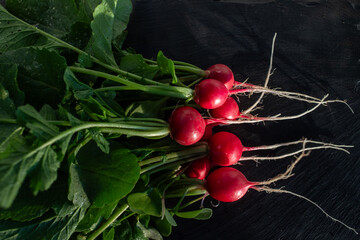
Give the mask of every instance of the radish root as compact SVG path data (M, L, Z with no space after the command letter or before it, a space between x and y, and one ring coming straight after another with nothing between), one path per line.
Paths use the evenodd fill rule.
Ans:
M272 145L263 146L251 147L245 147L244 146L243 151L248 151L269 150L273 150L281 147L299 144L302 143L303 145L303 149L297 150L292 152L277 156L272 157L266 156L257 156L245 157L241 157L238 163L236 164L241 164L241 161L254 161L258 162L260 160L276 160L285 158L293 156L300 153L304 151L309 151L321 149L333 149L342 151L348 154L350 154L350 152L345 148L351 148L354 146L350 145L339 145L310 140L304 139L296 141L283 143ZM306 147L306 144L312 144L321 145L319 146Z
M335 218L330 215L321 207L318 204L311 200L301 195L287 190L281 189L277 189L271 188L264 186L260 187L253 187L253 189L259 191L264 191L268 193L286 193L295 196L304 200L310 203L319 209L325 216L329 218L333 221L339 223L348 229L352 231L356 234L358 235L358 231L356 229L349 226L343 222Z
M273 58L275 42L277 34L278 33L275 33L272 42L272 46L270 60L268 72L265 80L264 87L265 88L267 88L268 83L271 75L272 75L272 70ZM262 92L260 96L254 104L250 107L244 111L242 112L245 114L247 114L251 112L261 101L265 94L265 92Z
M247 92L251 95L254 93L264 93L271 94L275 95L279 97L284 97L289 99L301 101L309 103L320 103L318 102L322 100L321 99L301 93L284 91L267 88L260 86L253 85L252 87L238 89L234 89L230 90L230 94L238 96L239 94L243 94L244 96ZM326 106L329 103L342 103L346 105L352 113L354 113L353 109L349 105L346 100L340 100L337 99L333 100L328 100L323 102L322 104ZM256 108L252 109L255 110Z
M243 82L235 82L233 89L229 90L229 94L233 95L237 94L241 94L250 93L251 96L254 93L261 93L260 97L257 100L253 105L246 110L242 111L244 115L246 115L253 111L257 109L257 107L260 103L266 93L272 94L281 97L285 97L289 99L307 102L310 103L317 103L321 102L324 106L329 103L335 103L335 102L344 104L349 108L352 113L354 113L353 109L350 106L345 100L330 100L324 101L318 98L301 93L276 90L268 88L268 83L271 76L275 70L273 67L273 59L275 44L277 33L275 33L272 42L270 61L268 71L265 80L264 86L260 86L252 84L246 83L247 79Z
M358 234L359 233L355 229L351 227L339 220L331 216L322 208L319 205L313 201L301 195L287 190L281 189L276 189L268 187L267 186L280 180L284 180L294 175L293 170L298 162L304 157L308 156L310 153L306 148L306 142L307 144L306 138L303 142L303 148L301 151L302 153L298 156L294 162L290 164L285 172L274 177L266 181L259 182L255 182L253 187L250 187L253 189L260 192L260 191L264 191L268 193L285 193L290 194L297 197L309 202L319 209L320 211L332 220L339 223L356 234Z
M328 96L329 95L325 95L315 106L302 113L295 115L279 117L282 115L278 114L274 116L264 117L259 117L251 115L241 114L238 120L229 120L217 118L210 118L204 119L206 122L206 124L216 123L223 124L235 124L252 123L256 123L268 121L279 121L296 119L304 116L314 111L319 107L326 102L325 100Z

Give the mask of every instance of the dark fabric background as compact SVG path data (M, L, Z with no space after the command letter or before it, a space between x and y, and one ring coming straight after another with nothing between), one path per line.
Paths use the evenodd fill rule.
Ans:
M139 0L134 2L134 10L128 30L129 34L125 43L147 57L155 57L158 50L162 50L170 58L189 62L204 68L216 63L224 63L231 67L238 81L248 77L250 83L263 84L268 66L273 34L278 33L275 49L274 64L276 70L269 83L269 87L309 94L320 98L329 92L331 99L347 99L356 114L352 114L344 105L335 103L319 109L307 116L296 120L245 126L241 125L219 128L237 133L245 145L252 146L290 141L303 137L340 144L350 144L355 146L351 151L351 155L333 150L314 151L295 168L295 176L272 187L281 187L305 196L319 204L331 215L360 230L360 130L360 4L358 0L306 1L272 1L268 0L220 1L181 1ZM213 207L214 215L210 220L202 221L177 219L178 225L169 239L175 240L228 239L266 240L275 239L328 239L345 240L360 239L356 235L339 224L332 221L312 205L305 201L286 194L266 194L251 190L240 200L233 203L222 203L217 207ZM258 164L247 162L239 167L249 179L255 181L264 180L284 171L292 158L271 162L262 162ZM268 96L262 103L263 109L256 112L259 116L273 115L281 112L283 115L300 113L313 105ZM247 98L241 98L241 109L246 107ZM282 154L288 150L285 149L264 154ZM212 207L209 199L205 201L205 207ZM257 99L255 95L250 98L251 102Z

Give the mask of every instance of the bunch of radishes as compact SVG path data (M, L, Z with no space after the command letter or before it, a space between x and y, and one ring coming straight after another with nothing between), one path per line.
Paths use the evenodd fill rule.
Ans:
M208 155L196 160L185 166L186 177L204 180L204 186L210 196L218 201L231 202L241 199L250 188L260 191L289 193L311 202L311 200L297 194L281 189L273 189L266 186L282 179L286 179L292 175L292 171L298 161L309 154L309 150L331 148L346 151L344 148L352 146L330 144L303 139L298 141L279 144L270 146L244 147L240 139L235 134L223 131L213 134L212 127L221 124L237 124L245 122L256 122L270 120L281 120L298 118L312 111L321 105L331 102L346 102L337 100L323 101L327 96L322 99L318 99L313 97L298 93L271 90L266 87L271 71L271 62L268 76L264 87L234 81L234 75L230 68L223 64L215 64L206 70L207 77L195 86L193 98L200 107L207 110L210 116L204 119L197 109L189 106L182 106L175 109L169 119L170 135L178 144L188 146L204 140L208 143ZM286 117L267 117L263 118L249 115L266 92L280 96L312 103L317 103L315 107L299 115ZM266 181L260 182L250 182L238 169L229 166L237 164L241 160L278 159L296 155L300 154L297 158L289 167L286 172ZM242 152L247 151L270 149L301 143L303 147L297 151L277 157L254 157L242 158ZM256 103L246 110L241 112L237 102L231 95L245 92L261 92L262 94ZM211 168L221 166L210 173ZM354 229L340 222L346 227L356 232ZM308 143L318 146L307 147ZM319 206L314 204L329 217Z

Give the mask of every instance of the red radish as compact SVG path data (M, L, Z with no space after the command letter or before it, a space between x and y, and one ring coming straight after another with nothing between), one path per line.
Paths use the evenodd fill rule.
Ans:
M170 134L173 139L178 143L185 146L193 144L197 142L203 137L205 130L206 125L204 120L199 112L195 109L187 106L183 106L178 108L173 111L169 119Z
M206 70L208 72L208 76L207 77L211 79L215 79L222 82L226 87L226 88L230 90L233 87L234 83L234 75L231 69L227 66L223 64L217 64L213 65Z
M217 118L221 118L225 119L232 120L239 118L240 113L238 105L236 101L236 100L231 97L228 97L228 98L224 104L218 108L212 109L210 111L211 116Z
M231 133L227 132L218 132L211 137L209 141L209 153L211 161L215 164L222 166L229 166L237 163L242 155L243 150L243 146L239 138L235 135Z
M201 140L202 141L208 141L211 137L213 133L213 132L212 128L220 124L218 123L214 123L206 125L205 132Z
M244 175L241 172L234 168L228 167L222 167L210 173L206 180L206 188L211 197L217 200L224 202L233 202L238 200L244 196L248 190L248 189L257 184L248 181Z
M191 163L189 167L186 169L185 173L187 177L192 178L196 178L201 180L205 179L209 172L211 167L210 161L208 156L205 157L200 159L199 159Z
M224 104L226 100L228 97L228 91L224 84L217 80L213 79L205 79L195 86L194 99L197 104L201 107L207 109L213 109L219 107Z

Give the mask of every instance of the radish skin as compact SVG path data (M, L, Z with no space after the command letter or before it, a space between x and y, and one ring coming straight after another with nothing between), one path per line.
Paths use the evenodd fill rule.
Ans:
M204 120L199 112L195 109L187 106L183 106L178 108L173 111L169 119L169 123L170 133L171 137L178 143L186 146L191 145L199 141L203 137L205 130L206 125Z
M202 180L205 179L209 172L211 167L211 164L208 156L207 156L200 159L196 160L189 165L185 172L186 176L190 178L194 178Z
M224 104L227 99L229 94L227 89L223 83L214 79L205 79L195 86L194 97L195 102L201 107L207 109L213 109L219 107Z
M212 109L209 111L211 116L214 118L221 118L225 119L230 120L238 119L240 115L239 107L237 102L236 101L236 100L231 97L228 97L224 104L218 108Z
M211 137L209 141L209 155L212 163L222 166L229 166L237 163L241 157L243 150L243 146L239 138L234 134L227 132L218 132Z
M207 76L207 78L214 79L215 79L222 82L226 87L226 88L230 90L233 87L234 83L234 75L231 69L227 66L223 64L216 64L214 65L213 65L206 70Z

